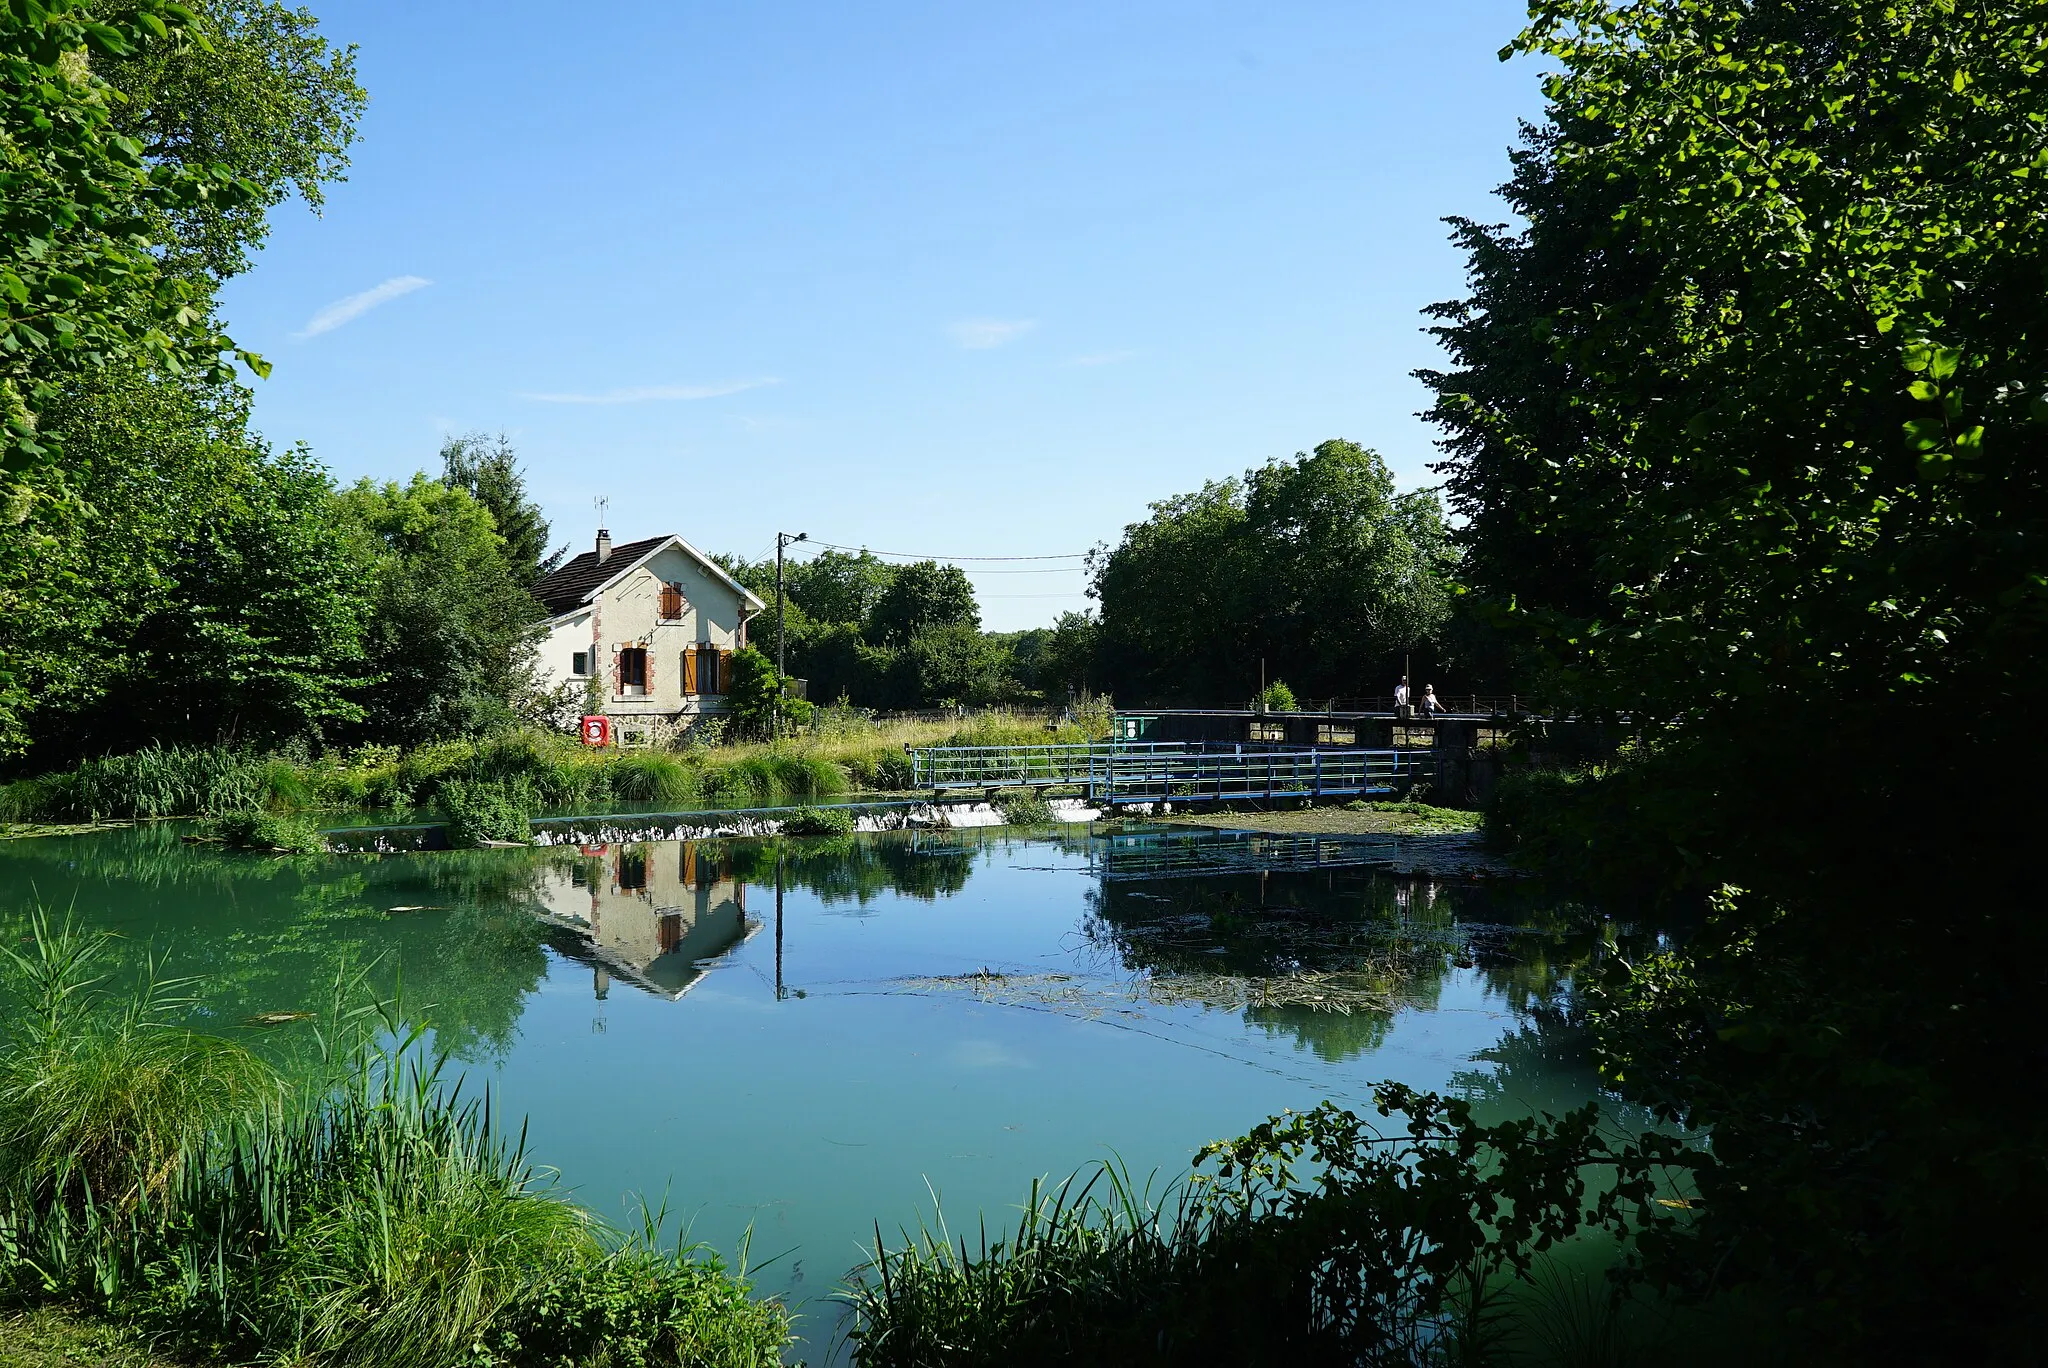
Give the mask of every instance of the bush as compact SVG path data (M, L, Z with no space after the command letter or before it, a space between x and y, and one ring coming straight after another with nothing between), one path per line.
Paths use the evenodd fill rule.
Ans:
M669 1257L646 1247L630 1247L596 1258L567 1277L550 1281L533 1296L512 1309L489 1348L515 1365L675 1364L706 1368L752 1368L779 1363L779 1351L788 1338L788 1317L778 1305L754 1302L709 1251L682 1250Z
M1005 823L1014 826L1041 826L1053 824L1058 820L1048 803L1041 797L1035 794L1004 798L998 805L998 809Z
M536 805L531 788L522 780L492 782L449 779L439 784L438 801L446 823L449 844L459 847L478 846L490 841L525 842L531 838L530 819Z
M292 854L321 853L327 849L326 842L309 817L299 814L281 814L265 812L245 812L230 814L207 822L202 830L237 849Z
M794 836L841 836L851 834L855 829L855 819L852 813L840 808L821 809L812 807L801 807L792 811L782 824L782 834Z
M1283 681L1275 679L1261 690L1254 700L1255 707L1261 710L1275 712L1293 712L1299 710L1299 704L1290 687Z

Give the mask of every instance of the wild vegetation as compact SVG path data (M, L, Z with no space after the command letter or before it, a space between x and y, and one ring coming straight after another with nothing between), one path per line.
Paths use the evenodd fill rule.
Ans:
M1657 1275L1698 1292L1766 1285L1791 1297L1808 1352L1829 1362L1996 1360L2033 1354L2048 1323L2048 1257L2006 1214L2048 1206L2048 1108L2006 1082L2017 1042L2031 1040L2045 946L2027 860L2039 804L1989 801L2043 766L2041 649L2048 618L2048 410L2040 280L2048 262L2048 14L2029 3L1541 0L1514 48L1547 62L1548 117L1527 136L1504 194L1521 227L1459 223L1473 293L1436 311L1452 367L1422 377L1436 392L1467 583L1530 654L1553 696L1636 737L1612 762L1572 775L1528 774L1502 786L1493 829L1519 856L1610 898L1702 908L1698 933L1602 984L1593 1020L1610 1079L1716 1138L1696 1228L1658 1252Z
M338 1010L321 1024L325 1072L289 1078L247 1047L179 1025L179 983L151 982L129 998L111 991L97 963L104 941L37 920L30 949L6 951L0 970L8 997L0 1053L0 1286L11 1299L70 1305L117 1318L178 1352L231 1361L287 1358L339 1365L553 1364L605 1361L750 1367L778 1362L789 1319L778 1305L758 1301L706 1250L657 1246L658 1212L640 1235L611 1231L541 1178L483 1098L468 1098L412 1033L389 1043L394 1020L361 1008Z
M218 747L165 747L85 762L71 770L0 786L0 823L212 817L214 833L232 843L264 849L303 849L305 824L288 820L314 813L374 810L424 813L448 819L460 843L526 839L528 819L548 808L599 808L612 804L676 807L693 804L758 805L839 797L853 790L900 791L911 783L907 746L1036 744L1098 740L1107 734L1108 713L1100 704L1051 730L1038 718L996 710L932 722L878 722L854 709L821 709L814 726L781 742L710 745L688 742L669 750L594 750L558 733L533 729L415 747L367 747L298 760Z

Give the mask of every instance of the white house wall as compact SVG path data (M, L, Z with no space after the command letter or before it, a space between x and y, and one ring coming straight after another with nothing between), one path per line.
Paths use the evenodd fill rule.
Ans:
M551 686L567 682L580 691L575 707L580 713L585 678L572 673L575 653L594 652L593 668L601 672L600 706L603 713L625 722L662 720L685 726L696 716L724 711L724 695L683 694L684 653L706 645L718 651L735 651L744 644L743 615L745 604L739 593L687 553L670 545L605 589L592 606L553 619L539 648L542 668ZM618 688L617 653L632 646L648 650L650 686L646 694L623 695ZM680 618L660 617L661 590L667 582L681 586L684 602Z

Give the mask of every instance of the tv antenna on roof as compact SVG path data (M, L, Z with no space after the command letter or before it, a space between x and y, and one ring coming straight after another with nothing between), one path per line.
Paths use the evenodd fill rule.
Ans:
M609 501L608 496L600 495L593 498L593 504L597 512L600 530L607 526L607 520Z

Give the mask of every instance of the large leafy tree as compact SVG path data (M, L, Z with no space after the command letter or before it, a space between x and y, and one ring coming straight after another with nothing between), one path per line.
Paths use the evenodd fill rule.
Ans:
M873 644L902 648L922 633L941 628L963 627L978 631L980 620L978 606L971 582L959 566L924 560L898 568L869 611L867 633Z
M321 181L338 176L363 95L353 82L351 53L327 49L308 14L269 3L82 5L63 1L0 12L0 117L6 128L0 171L0 392L7 424L0 479L0 756L24 749L32 731L56 749L142 740L131 726L105 736L100 701L133 669L134 629L195 579L181 534L203 526L223 537L224 498L285 480L261 445L245 436L247 403L225 361L229 344L211 319L213 286L244 266L265 231L264 212L294 188L317 208ZM319 703L306 726L331 714Z
M1153 506L1151 518L1126 528L1121 544L1096 558L1094 592L1101 602L1100 647L1108 682L1122 692L1214 702L1247 698L1259 688L1260 661L1315 696L1368 693L1392 654L1432 642L1448 617L1453 556L1437 499L1427 490L1398 494L1380 456L1351 442L1333 439L1289 461L1276 461Z
M1539 0L1516 48L1551 62L1549 118L1526 139L1505 194L1522 227L1457 226L1471 257L1472 296L1437 310L1452 368L1427 375L1448 440L1451 505L1466 521L1467 578L1549 655L1559 687L1583 707L1633 715L1655 746L1649 758L1558 798L1577 850L1658 850L1696 882L1737 884L1682 952L1639 965L1601 1007L1609 1066L1627 1084L1716 1135L1688 1271L1703 1282L1752 1279L1795 1296L1844 1358L1997 1360L2031 1353L2048 1298L2039 1242L2012 1229L2007 1213L2048 1204L2043 1108L2009 1090L2012 1041L2033 1038L2045 944L2036 891L2012 854L2031 842L2035 806L1981 801L2041 767L2048 559L2048 11L2029 0Z
M364 736L376 740L409 743L480 733L517 720L520 701L534 690L530 649L544 611L517 579L489 510L466 491L418 474L407 486L362 481L339 492L335 503L342 525L367 548L375 601L366 644L375 679L365 694Z

